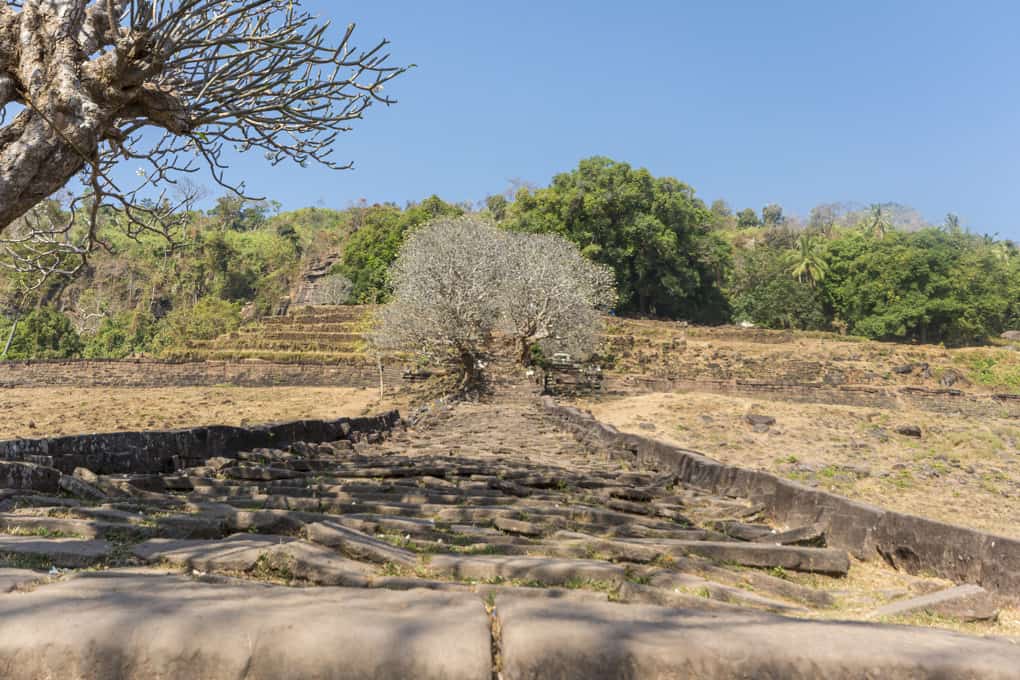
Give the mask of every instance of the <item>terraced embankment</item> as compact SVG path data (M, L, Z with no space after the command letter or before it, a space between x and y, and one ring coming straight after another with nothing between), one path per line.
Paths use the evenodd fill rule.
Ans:
M170 358L192 360L221 360L232 361L248 359L287 363L318 363L343 364L374 363L374 357L366 352L367 342L365 334L371 326L374 307L369 305L320 307L308 306L299 308L285 315L270 317L209 341L191 341L187 347L179 348L169 353Z
M824 547L825 533L814 526L772 527L761 520L762 507L688 486L667 469L643 468L577 443L524 387L504 387L494 402L433 410L408 430L338 431L336 441L234 451L173 472L98 476L82 468L69 475L22 463L0 494L0 628L0 676L7 678L71 677L321 677L325 678L748 677L1009 678L1020 668L1020 648L1010 642L930 629L836 621L843 592L826 584L850 581L857 566L844 551ZM887 586L909 584L897 601L900 613L923 609L975 620L995 616L989 594L973 590L932 592L920 603L911 595L950 585L888 571L873 599L884 604Z

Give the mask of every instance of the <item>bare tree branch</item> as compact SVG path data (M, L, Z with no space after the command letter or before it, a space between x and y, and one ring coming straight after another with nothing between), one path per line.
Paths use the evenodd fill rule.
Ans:
M300 0L8 0L0 5L0 231L22 255L21 264L41 257L40 270L65 270L54 265L54 252L84 256L95 246L68 237L81 223L89 240L97 237L97 217L110 207L124 210L135 233L151 230L167 231L169 216L164 210L168 188L204 168L218 184L245 196L244 183L233 183L226 175L225 150L260 151L273 165L288 159L302 166L313 162L339 170L351 165L331 158L337 138L374 103L394 103L383 91L385 85L410 67L389 66L385 40L364 51L352 45L354 26L347 26L338 43L329 41L329 26L302 9ZM85 191L68 209L72 217L44 228L40 216L28 213L78 177ZM113 166L127 160L142 166L132 186L121 186L111 178ZM6 233L19 218L27 219L13 238Z

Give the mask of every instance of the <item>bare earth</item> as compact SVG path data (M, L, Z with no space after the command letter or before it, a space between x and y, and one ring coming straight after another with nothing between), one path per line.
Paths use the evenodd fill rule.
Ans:
M326 387L276 387L258 388L225 386L219 387L125 388L20 388L0 390L0 439L31 438L83 433L180 428L210 424L241 425L300 419L335 418L385 410L393 405L381 402L376 390Z
M600 399L579 403L600 419L624 430L677 443L727 463L768 471L884 507L1020 538L1020 423L1007 419L963 417L909 409L889 410L819 404L794 403L690 392L669 394L659 393L613 399ZM775 417L777 422L766 432L755 432L744 416L753 413ZM917 425L922 430L920 439L895 433L899 425Z

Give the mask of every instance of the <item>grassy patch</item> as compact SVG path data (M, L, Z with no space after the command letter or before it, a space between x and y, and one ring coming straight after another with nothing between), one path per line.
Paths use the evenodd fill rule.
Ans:
M292 555L278 553L265 553L260 556L249 574L254 578L267 581L289 583L295 580L293 569L295 560Z
M969 379L974 383L989 387L1001 387L1015 393L1020 393L1020 357L1018 353L1005 350L975 350L961 353L954 356L954 362L961 366Z
M11 536L51 538L83 538L81 535L49 529L42 527L35 527L13 526L1 533Z
M0 552L0 567L17 569L40 570L49 570L53 565L52 560L46 556L5 552Z

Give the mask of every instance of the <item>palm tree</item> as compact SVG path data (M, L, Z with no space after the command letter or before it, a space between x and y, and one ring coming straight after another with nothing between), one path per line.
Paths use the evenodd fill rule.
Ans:
M960 231L960 221L958 216L953 213L947 213L944 222L944 227L947 232L954 233Z
M814 287L819 281L823 280L828 271L828 266L821 251L820 244L817 238L813 234L803 233L797 238L797 250L792 252L792 265L790 271L791 275L803 283L807 283Z
M881 204L874 204L871 206L870 229L874 237L879 240L884 239L888 232L890 225L886 217L884 216Z

